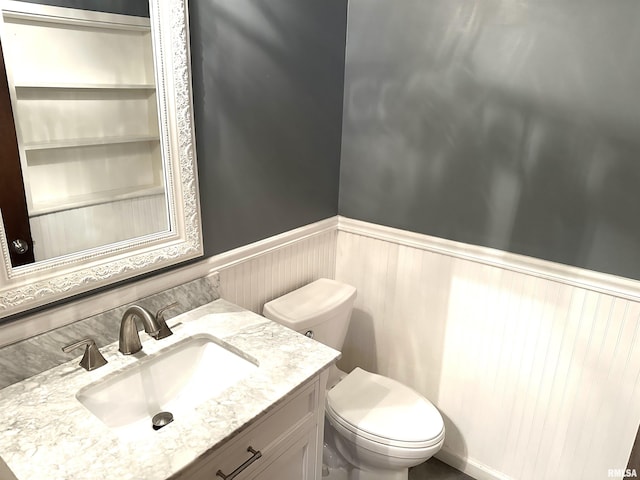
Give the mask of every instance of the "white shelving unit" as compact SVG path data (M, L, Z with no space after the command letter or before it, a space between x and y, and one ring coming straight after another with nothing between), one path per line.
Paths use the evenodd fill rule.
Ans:
M29 208L31 216L54 211L57 200L61 209L75 208L100 201L111 201L108 192L134 191L137 185L143 195L150 189L162 187L162 171L157 118L150 27L148 19L37 5L8 3L14 10L4 10L3 42L11 84L14 90L14 106Z
M164 180L158 118L150 19L3 0L2 42L12 100L29 213L31 218L99 204L164 194ZM167 229L166 217L163 225L148 225L149 233Z

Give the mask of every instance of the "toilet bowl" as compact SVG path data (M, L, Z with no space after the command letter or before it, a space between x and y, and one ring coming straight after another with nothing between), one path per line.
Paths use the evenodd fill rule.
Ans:
M438 451L444 442L445 432L443 419L435 406L417 392L395 380L357 368L347 375L334 366L329 376L325 415L325 458L332 458L324 472L345 465L349 480L407 480L410 467L424 462ZM321 279L265 304L263 313L266 317L339 350L342 348L356 294L354 287L330 279ZM335 459L336 451L340 459Z
M436 408L426 399L416 392L395 380L356 368L346 377L327 393L325 417L337 435L332 437L336 449L352 467L350 479L406 480L408 468L426 461L442 447L445 432L443 420Z

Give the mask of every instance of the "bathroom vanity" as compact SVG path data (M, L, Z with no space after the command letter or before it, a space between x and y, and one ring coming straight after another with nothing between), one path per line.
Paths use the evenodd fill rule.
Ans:
M274 479L295 480L320 478L325 388L328 368L339 356L338 352L224 300L217 300L169 320L174 335L158 341L143 334L143 351L127 357L118 352L117 342L102 349L108 364L93 371L86 371L78 365L77 359L0 390L0 420L3 426L0 438L0 451L6 468L0 463L1 478L65 480L108 478L147 480L182 479ZM151 420L157 408L168 409L174 415L174 421L157 430L152 429ZM130 379L141 377L140 388ZM188 364L199 364L195 370Z
M317 447L322 445L322 438L319 434L323 426L323 417L319 417L321 396L319 378L315 377L282 404L249 427L226 444L214 450L171 478L195 480L206 480L222 478L218 473L231 477L236 471L238 476L232 478L251 478L257 480L296 479L320 479L319 465L321 461L321 454Z

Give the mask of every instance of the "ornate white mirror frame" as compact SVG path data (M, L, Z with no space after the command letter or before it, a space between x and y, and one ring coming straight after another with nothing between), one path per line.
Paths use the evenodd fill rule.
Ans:
M193 119L187 0L150 0L150 12L156 71L159 117L170 230L19 267L12 267L3 223L0 217L0 248L2 255L0 271L0 319L56 301L188 260L203 255L195 148L194 124Z

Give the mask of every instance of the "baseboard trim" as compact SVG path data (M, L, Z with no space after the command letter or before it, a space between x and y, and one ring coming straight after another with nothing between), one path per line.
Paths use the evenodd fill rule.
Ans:
M581 288L635 301L640 301L640 281L625 278L512 253L491 248L463 243L385 226L338 216L338 231L351 233L445 255L538 277Z
M465 458L444 447L434 456L439 460L460 471L472 477L477 480L515 480L510 477L489 467L479 462L474 461L473 459Z

